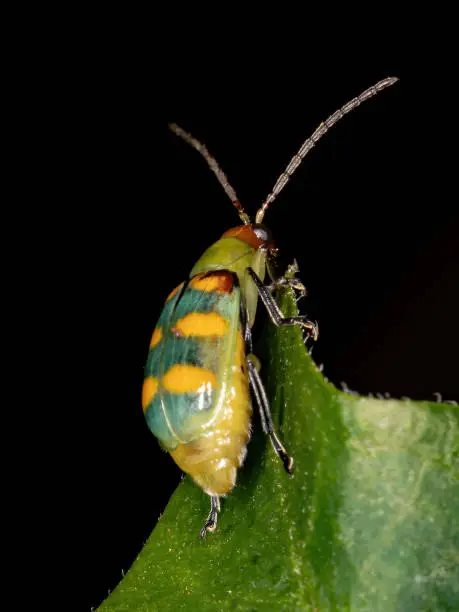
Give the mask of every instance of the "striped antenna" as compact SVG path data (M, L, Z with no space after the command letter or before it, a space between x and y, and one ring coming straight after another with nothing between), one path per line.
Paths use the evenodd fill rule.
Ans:
M219 166L216 160L209 152L206 147L190 134L186 132L175 123L170 123L169 127L173 132L184 140L199 152L204 158L215 175L235 207L237 208L240 218L244 224L250 224L251 222L249 217L244 210L233 188L229 183L226 176Z
M388 77L367 89L358 96L347 103L328 117L325 122L321 123L311 136L304 141L297 154L293 157L283 173L281 174L276 182L272 191L263 203L256 215L255 223L262 223L266 211L270 204L275 200L309 151L313 148L320 139L328 130L348 113L359 106L363 102L374 96L382 90L398 81L397 77Z

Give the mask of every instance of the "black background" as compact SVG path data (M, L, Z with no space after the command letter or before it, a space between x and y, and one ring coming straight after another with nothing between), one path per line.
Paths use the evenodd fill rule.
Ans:
M427 85L422 71L404 70L396 61L356 63L347 60L313 70L308 62L268 59L262 53L240 63L211 61L205 52L188 57L185 49L175 65L148 62L132 48L128 54L101 51L79 75L79 58L66 67L71 76L55 101L61 124L56 137L55 196L66 204L51 214L59 229L48 244L55 320L59 337L52 367L63 369L66 409L60 438L65 452L62 512L76 528L66 531L63 559L69 591L82 596L81 611L97 605L116 584L138 554L181 476L168 456L161 451L144 423L140 403L143 370L151 334L166 296L187 274L204 249L239 221L235 210L200 156L168 130L167 123L174 120L207 145L223 168L249 214L254 213L305 138L334 110L385 76L399 76L401 81L367 102L334 127L310 154L264 218L286 259L296 256L309 295L300 307L320 324L321 335L312 355L317 363L324 363L324 374L338 387L343 380L352 391L433 400L437 391L447 400L459 400L457 360L459 296L457 283L459 219L446 124L438 120L450 113L437 94L444 75L438 73ZM72 562L82 557L85 561L75 570Z

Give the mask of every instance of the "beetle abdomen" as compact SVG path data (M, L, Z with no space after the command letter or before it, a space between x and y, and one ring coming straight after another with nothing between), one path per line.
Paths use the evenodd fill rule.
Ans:
M240 333L238 335L234 361L232 365L232 382L226 392L220 418L203 432L199 438L187 444L180 444L171 454L175 461L181 469L189 474L204 491L210 495L219 495L228 493L235 486L237 469L242 465L246 452L246 447L250 434L250 426L251 406L247 374L245 368L245 349L242 337Z
M240 290L234 273L220 270L194 276L185 287L183 283L169 296L152 337L145 375L143 394L143 406L148 426L182 469L190 474L205 491L217 494L229 491L234 486L237 467L241 464L249 434L251 410L247 376L245 372L245 348L240 329Z

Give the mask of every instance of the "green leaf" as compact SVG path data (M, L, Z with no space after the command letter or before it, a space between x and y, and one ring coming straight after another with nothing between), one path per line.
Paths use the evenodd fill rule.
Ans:
M372 399L343 393L325 380L303 346L301 332L295 328L276 329L270 324L267 341L268 353L261 372L272 402L273 417L285 446L295 459L295 474L288 476L257 424L235 489L223 502L216 532L201 540L198 536L209 510L209 498L187 477L179 485L158 524L125 578L98 610L102 612L173 610L301 611L305 610L414 611L459 610L459 407L436 403ZM286 315L296 314L296 307L289 290L281 295L281 306Z

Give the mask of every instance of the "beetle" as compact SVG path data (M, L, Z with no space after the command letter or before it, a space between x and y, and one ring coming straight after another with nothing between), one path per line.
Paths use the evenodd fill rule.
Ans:
M183 471L189 474L211 499L211 511L200 533L201 538L216 528L221 498L234 488L238 469L243 463L250 434L252 409L251 393L260 413L260 421L287 473L292 474L294 459L288 454L274 428L267 396L259 372L259 362L252 352L252 330L259 297L275 326L300 326L308 336L317 341L319 327L305 316L285 317L276 302L272 292L281 286L289 285L304 295L305 289L299 278L276 277L273 264L277 251L270 231L263 223L266 210L280 193L305 156L325 133L343 116L383 89L394 84L398 79L390 76L369 88L334 113L307 138L276 182L272 191L258 210L253 224L223 172L206 147L176 124L169 124L172 131L201 153L237 210L242 224L227 231L203 253L190 272L189 277L170 293L153 333L146 365L142 396L143 411L149 428ZM271 282L265 283L266 271Z

